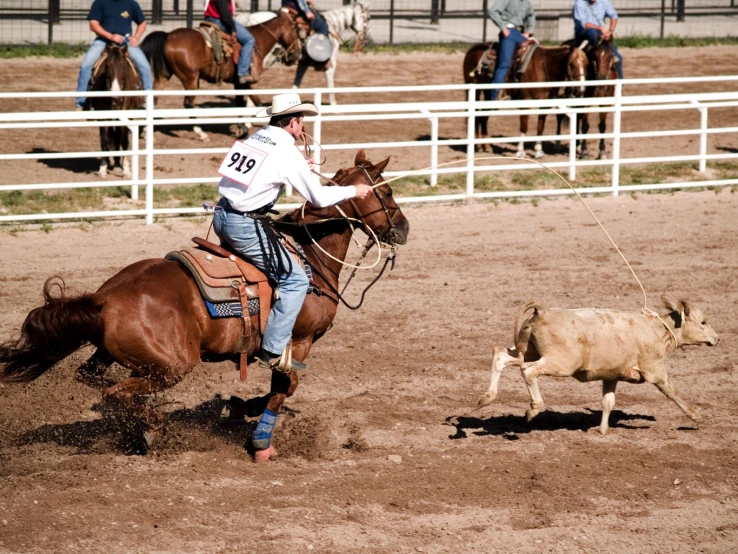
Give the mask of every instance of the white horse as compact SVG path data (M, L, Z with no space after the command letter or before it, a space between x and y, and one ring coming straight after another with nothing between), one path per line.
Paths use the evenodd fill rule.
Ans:
M368 35L370 18L368 9L370 0L356 0L351 4L321 13L329 27L329 37L333 46L333 50L330 60L326 64L326 85L329 89L333 89L335 85L334 79L339 49L343 41L342 36L348 30L355 32L355 41L354 52L358 52ZM254 25L268 20L277 15L272 12L240 13L234 18L244 26ZM308 60L302 59L298 65L293 85L294 89L299 87L310 64ZM267 68L275 62L275 51L273 50L264 60L264 68ZM330 92L329 96L331 105L337 104L334 92Z

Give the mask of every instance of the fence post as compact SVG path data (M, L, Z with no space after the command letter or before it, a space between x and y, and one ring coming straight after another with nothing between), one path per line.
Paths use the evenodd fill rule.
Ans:
M488 0L483 0L482 11L483 9L482 20L483 29L482 32L482 42L485 43L487 42L487 20Z
M467 163L466 192L467 196L472 196L474 192L474 179L475 127L475 117L476 85L471 85L468 91L468 110L467 133Z
M614 196L619 196L619 180L620 158L620 134L621 130L622 106L621 102L622 96L622 81L618 80L615 89L615 110L613 116L613 136L612 159L613 163L612 168L612 187Z
M133 153L131 157L132 175L132 180L137 184L132 185L131 192L131 200L138 200L139 196L139 186L136 182L140 179L139 166L139 131L140 127L137 123L129 127L132 135L131 138L132 149Z
M161 24L163 17L163 0L152 0L151 23L154 24Z
M193 21L194 17L193 12L193 0L186 0L186 27L189 29L193 28Z
M677 21L680 22L684 22L685 20L685 0L677 0Z
M390 0L390 5L389 28L389 44L393 46L393 34L394 22L395 2L394 0Z
M701 121L700 148L700 154L699 171L703 174L706 170L707 141L708 115L708 107L700 107Z
M567 114L569 121L570 128L569 133L570 138L569 139L569 178L572 182L576 180L576 144L577 122L577 113L573 111Z
M154 172L154 113L154 100L153 91L147 91L146 98L146 146L145 150L146 160L146 186L145 199L146 221L147 225L153 224L154 220L153 208L154 184L153 186ZM192 0L188 0L190 7Z
M431 188L437 186L438 176L437 168L438 162L438 117L432 115L430 111L424 108L422 111L427 116L431 123L431 144L430 161L431 167L430 184Z
M439 13L440 9L439 4L439 0L431 0L431 17L430 24L439 24Z
M255 12L259 11L259 0L251 0L251 13L255 13Z
M662 0L661 3L660 27L660 39L664 39L665 21L665 10L666 12L665 1L667 0Z

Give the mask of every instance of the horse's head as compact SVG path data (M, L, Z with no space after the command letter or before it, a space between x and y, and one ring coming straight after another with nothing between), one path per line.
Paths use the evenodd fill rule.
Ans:
M129 90L133 90L136 84L133 69L127 57L127 46L107 45L103 55L104 59L97 75L95 88L98 90L104 90L115 92ZM136 98L130 97L114 96L110 98L111 104L111 109L126 109L132 104L136 102Z
M571 87L571 94L576 97L582 97L584 93L585 89L584 83L587 75L586 72L588 63L588 59L585 50L588 41L584 41L579 47L572 47L569 55L567 59L567 79L574 82L579 82L581 86L575 87Z
M352 16L350 27L356 33L357 51L366 42L366 38L368 35L370 22L369 5L369 0L357 0L352 8Z
M354 213L349 215L361 222L362 228L369 236L373 232L381 242L393 245L406 243L410 224L394 200L392 188L387 183L383 183L382 172L389 162L389 157L376 165L366 159L366 152L362 149L357 152L354 168L338 170L333 180L338 184L344 186L358 184L366 184L372 186L374 194L362 199L355 198L349 201Z
M611 40L601 40L598 44L592 47L588 54L589 60L589 78L593 80L604 80L610 78L610 73L617 62L612 46Z
M285 65L293 65L301 59L303 52L304 42L308 37L310 30L310 24L295 11L286 7L280 8L279 17L272 20L278 24L275 36L284 50L282 61ZM267 22L265 26L271 23Z

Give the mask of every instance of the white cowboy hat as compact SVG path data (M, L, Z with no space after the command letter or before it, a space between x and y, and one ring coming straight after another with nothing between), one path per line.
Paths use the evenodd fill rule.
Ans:
M306 115L318 115L318 108L312 103L302 102L298 94L292 93L286 93L273 96L272 101L272 105L259 111L255 117L268 117L300 112Z

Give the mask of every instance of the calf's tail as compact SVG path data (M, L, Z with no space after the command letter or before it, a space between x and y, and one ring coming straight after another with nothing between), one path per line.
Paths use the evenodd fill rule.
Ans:
M91 293L73 297L65 297L65 283L60 277L51 277L46 282L43 289L45 304L31 311L26 318L22 326L19 339L0 344L0 381L15 382L27 382L36 379L56 363L72 353L88 342L94 342L102 337L103 325L100 312L101 306ZM52 296L52 288L59 288L59 297Z
M532 331L532 324L540 311L544 310L544 307L534 302L530 302L521 309L516 318L514 329L514 335L513 340L516 348L522 357L527 352L527 347ZM530 316L525 315L530 311L534 311Z

